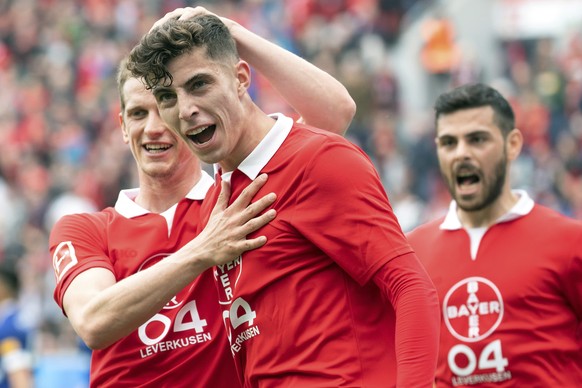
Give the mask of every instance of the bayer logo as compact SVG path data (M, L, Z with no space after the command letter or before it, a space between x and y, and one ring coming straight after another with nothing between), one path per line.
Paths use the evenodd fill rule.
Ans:
M443 315L446 326L451 334L456 338L465 342L476 342L488 337L498 327L502 320L503 316L503 299L497 287L490 280L480 277L470 277L459 282L452 286L445 296L443 303Z

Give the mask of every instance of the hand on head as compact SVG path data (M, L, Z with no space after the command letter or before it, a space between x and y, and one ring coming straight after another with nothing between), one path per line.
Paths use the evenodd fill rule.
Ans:
M156 28L163 24L170 19L185 20L201 15L213 15L220 18L224 23L224 19L215 14L209 11L205 8L201 6L195 7L178 8L172 11L165 14L162 18L155 22L150 31L150 32Z

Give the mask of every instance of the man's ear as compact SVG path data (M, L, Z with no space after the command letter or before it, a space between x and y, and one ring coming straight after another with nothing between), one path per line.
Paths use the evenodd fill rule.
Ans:
M523 136L520 130L515 127L507 136L507 140L506 144L507 150L507 156L509 160L516 160L520 154L523 144Z
M123 112L120 112L118 116L120 126L122 133L123 140L125 144L129 144L129 136L126 129L125 122L124 124Z
M246 61L240 60L239 61L236 66L236 75L238 82L238 87L239 95L245 94L250 86L251 82L251 70L249 65Z

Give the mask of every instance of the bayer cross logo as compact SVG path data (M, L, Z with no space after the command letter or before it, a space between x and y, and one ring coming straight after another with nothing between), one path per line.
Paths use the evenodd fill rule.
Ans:
M449 290L444 299L443 304L443 315L446 326L451 334L456 338L465 342L477 342L489 336L499 325L503 317L503 299L497 287L490 280L480 277L472 277L463 280L457 283Z
M243 263L241 255L238 258L226 264L215 266L213 271L215 279L219 282L219 303L222 305L229 305L232 303L234 290L242 274Z

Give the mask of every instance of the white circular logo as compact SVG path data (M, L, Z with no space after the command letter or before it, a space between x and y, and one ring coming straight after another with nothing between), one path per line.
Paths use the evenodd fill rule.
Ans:
M451 334L456 338L465 342L477 342L487 337L493 333L502 321L503 315L503 300L498 288L490 280L480 277L470 277L459 282L452 286L445 296L443 303L443 315L446 326Z
M233 301L234 295L234 291L242 274L243 268L243 259L241 255L238 258L224 265L214 266L213 273L218 285L218 294L219 304L224 305L230 305Z

